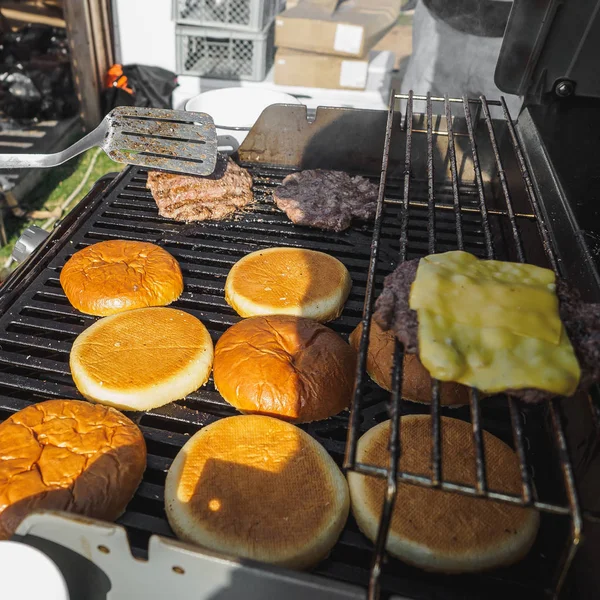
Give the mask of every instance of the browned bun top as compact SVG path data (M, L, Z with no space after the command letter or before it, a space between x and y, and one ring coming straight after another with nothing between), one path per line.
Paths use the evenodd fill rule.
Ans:
M392 517L387 549L405 561L425 568L450 572L478 570L509 563L522 557L530 548L538 529L539 516L536 510L435 489L411 485L399 485ZM456 419L441 417L442 447L442 476L445 481L476 486L476 466L471 424ZM431 418L427 415L410 415L402 418L401 425L402 452L399 467L403 471L431 477ZM516 495L521 493L521 478L518 458L513 450L498 438L484 431L483 436L486 460L488 489ZM349 480L353 511L361 529L374 540L386 486L386 480L349 473ZM357 458L360 462L385 467L389 464L389 420L368 431L359 441Z
M384 331L373 318L369 334L369 344L367 358L367 373L381 388L392 391L392 382L393 359L395 344L395 336L392 330ZM403 366L402 397L413 402L430 403L432 396L432 381L430 375L416 355L405 353ZM453 406L469 404L469 391L467 387L453 382L441 382L440 389L440 401L442 405ZM362 323L350 334L349 341L353 348L358 352L362 327Z
M75 253L62 268L60 282L67 297L74 307L84 313L100 316L105 316L132 309L153 306L164 306L176 300L183 292L183 277L178 263L167 251L151 243L120 240L109 240L92 245Z
M113 520L120 516L140 483L146 464L146 448L143 436L135 424L115 409L74 400L48 400L28 407L14 414L0 425L0 540L9 538L26 515L38 509L64 510L100 519Z
M285 315L276 315L265 317L255 317L241 321L227 330L216 344L214 366L214 382L219 391L226 400L242 412L275 416L295 422L308 422L327 418L338 413L348 406L353 388L356 356L354 350L334 331L310 319Z

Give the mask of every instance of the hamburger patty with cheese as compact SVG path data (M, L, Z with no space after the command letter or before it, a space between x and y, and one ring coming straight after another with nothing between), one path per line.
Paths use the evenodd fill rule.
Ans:
M581 376L578 390L585 390L592 384L600 380L600 304L583 303L578 292L567 285L565 281L557 278L556 291L559 301L559 314L575 352L581 369ZM409 308L409 298L411 286L415 279L420 258L401 263L390 275L385 278L383 291L377 300L374 319L385 331L392 329L404 346L407 353L418 354L418 327L417 312ZM551 393L536 389L505 390L509 395L531 403L536 403L554 397Z

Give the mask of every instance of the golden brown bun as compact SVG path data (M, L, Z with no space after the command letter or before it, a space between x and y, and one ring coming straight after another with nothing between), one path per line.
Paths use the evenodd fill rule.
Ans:
M300 423L324 419L339 413L349 405L352 393L356 362L355 352L339 335L328 328L312 320L286 315L276 315L269 317L256 317L244 320L229 328L216 344L214 368L214 383L224 399L242 412L269 415Z
M216 551L297 569L305 569L317 563L327 555L339 537L349 512L349 498L347 484L341 472L327 452L309 435L293 425L269 417L249 415L225 418L204 427L188 441L173 461L166 478L165 493L165 508L170 525L178 537Z
M105 316L136 308L167 305L179 298L183 290L183 280L180 268L176 260L165 250L151 243L119 240L111 240L97 243L75 253L67 262L61 271L60 282L67 297L74 307L84 313L100 316Z
M534 542L539 526L539 515L535 509L526 509L499 502L400 483L393 512L387 548L391 554L408 563L427 570L452 573L480 571L510 564L525 556ZM476 483L475 456L471 425L459 420L441 417L443 480L472 485ZM402 451L400 466L402 470L431 477L431 418L426 415L402 416L401 427ZM349 472L348 477L353 513L361 530L371 541L375 539L386 486L385 480ZM484 431L488 486L491 490L515 494L521 494L521 481L518 458L510 448L496 437ZM389 463L388 443L390 422L386 421L369 430L358 442L357 461L386 467Z
M209 333L199 320L185 312L170 308L154 307L125 312L100 319L78 336L73 344L70 356L70 366L73 379L80 393L90 400L125 410L150 410L186 396L202 386L209 379L213 358L213 346Z
M388 391L392 390L393 357L395 344L395 334L391 331L383 331L376 321L372 319L369 335L369 345L367 357L367 372L376 384ZM402 397L410 401L427 404L431 403L431 377L416 355L405 353L403 368ZM451 382L441 382L440 389L440 401L443 406L458 406L469 404L469 389L465 386ZM350 344L357 352L359 347L362 324L359 324L349 337Z
M112 521L122 514L141 481L146 465L146 448L143 436L138 427L122 414L113 409L73 400L51 400L30 406L14 414L0 425L0 539L9 539L25 516L34 511L43 509L68 511L95 518Z
M352 284L347 268L340 261L325 253L304 249L282 247L256 251L239 260L231 269L226 280L225 291L225 299L241 317L281 314L300 316L324 322L337 318L341 314Z

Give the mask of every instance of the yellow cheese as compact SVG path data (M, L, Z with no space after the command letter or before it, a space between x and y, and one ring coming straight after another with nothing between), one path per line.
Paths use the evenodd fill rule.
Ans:
M551 271L537 267L496 261L481 261L463 251L430 256L420 261L409 299L410 307L417 311L420 360L433 377L442 381L453 381L474 387L486 393L495 393L511 389L536 388L560 395L571 395L577 388L581 373L574 351L558 315L558 302L555 292L555 276Z
M442 381L451 381L474 387L486 393L496 393L511 389L533 388L567 396L575 393L580 377L580 368L564 328L558 345L542 340L517 335L505 328L479 328L454 322L451 318L424 310L418 310L419 357L422 363L433 377Z
M558 301L555 291L555 275L553 271L536 266L498 261L483 261L466 252L456 251L421 258L410 296L410 308L414 310L422 309L451 317L453 321L479 327L504 327L518 335L537 338L556 344L560 341L562 326L558 310Z

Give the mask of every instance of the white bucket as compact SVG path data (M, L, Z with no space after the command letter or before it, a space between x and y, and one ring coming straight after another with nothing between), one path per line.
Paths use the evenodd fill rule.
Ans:
M62 600L70 600L67 585L61 572L55 563L45 554L39 550L26 544L14 541L0 541L0 587L2 600L23 600L27 599Z
M188 100L184 110L207 113L213 118L217 131L219 151L229 153L235 152L247 136L249 131L265 108L273 104L302 104L297 98L288 94L254 88L226 88L204 92Z

